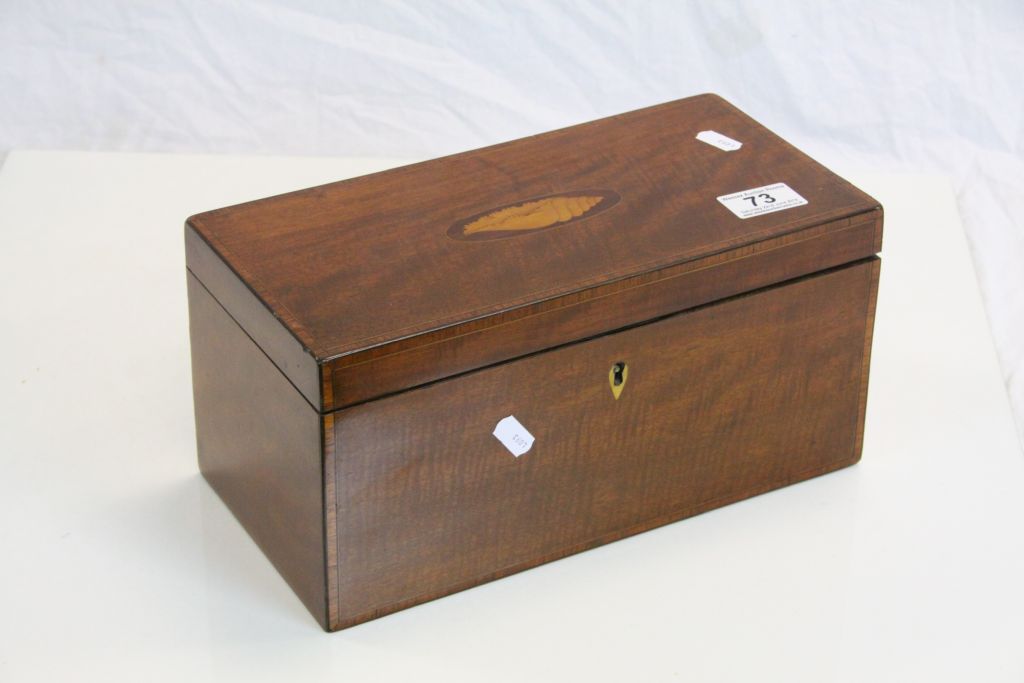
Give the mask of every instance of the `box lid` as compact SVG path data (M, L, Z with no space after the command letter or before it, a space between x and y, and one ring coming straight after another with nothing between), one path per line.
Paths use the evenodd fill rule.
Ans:
M187 219L188 266L318 410L329 410L484 365L637 322L764 283L758 273L777 281L873 254L880 246L881 211L878 202L806 156L716 95L701 95L511 142L200 214ZM764 255L818 238L814 256L771 257L781 262L766 266ZM610 297L609 305L627 306L622 316L596 315L593 297ZM851 226L865 226L857 246L836 246L830 236L849 233ZM688 279L626 299L626 292L688 273ZM508 325L541 315L523 326Z

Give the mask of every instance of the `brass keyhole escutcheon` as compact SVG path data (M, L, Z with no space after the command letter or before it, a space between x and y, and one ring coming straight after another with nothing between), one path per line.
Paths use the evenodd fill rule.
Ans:
M628 378L628 365L624 362L620 361L615 363L611 368L609 372L609 384L615 400L618 400Z

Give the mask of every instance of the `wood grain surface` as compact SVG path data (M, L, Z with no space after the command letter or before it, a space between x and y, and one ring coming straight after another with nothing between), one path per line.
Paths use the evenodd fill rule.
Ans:
M879 260L872 259L625 330L334 413L336 471L339 601L334 628L344 627L637 532L857 462L866 376L865 338L869 339ZM537 438L531 450L516 459L491 433L498 421L512 414ZM609 391L608 370L617 362L629 363L629 380L617 401Z
M188 285L194 403L199 466L203 475L321 625L328 627L324 514L324 488L320 417L193 275L187 275Z
M701 95L495 146L200 214L188 220L195 233L238 277L311 359L293 370L295 359L269 347L268 354L298 387L308 387L310 365L319 365L328 390L341 399L337 405L312 403L325 410L368 398L365 389L347 390L341 368L418 344L433 344L439 336L464 334L464 325L504 324L506 315L530 315L542 303L577 298L593 288L619 283L863 214L880 216L877 202L809 158L716 95ZM577 216L565 206L567 222L500 240L455 240L446 233L452 225L513 214L541 198L591 196L595 187L621 198L603 211L604 200ZM807 205L740 221L716 200L717 196L783 181L809 201ZM741 149L728 153L694 139L698 132L712 129L744 142ZM205 263L188 263L205 283Z

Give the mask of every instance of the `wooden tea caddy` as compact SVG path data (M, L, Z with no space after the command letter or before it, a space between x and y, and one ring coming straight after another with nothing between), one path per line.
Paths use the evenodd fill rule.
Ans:
M198 455L202 473L324 628L339 629L856 462L860 457L882 228L880 203L818 164L716 95L701 95L495 146L200 214L188 219L185 234Z

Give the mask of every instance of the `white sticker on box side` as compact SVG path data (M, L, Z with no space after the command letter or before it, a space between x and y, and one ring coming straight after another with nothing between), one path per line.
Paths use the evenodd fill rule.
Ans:
M534 437L514 416L510 415L499 421L492 434L517 458L530 450L534 442Z
M696 139L725 151L734 151L742 147L742 143L715 131L707 130L699 132L696 136Z
M776 183L771 185L755 188L717 197L717 200L737 216L743 219L784 210L808 204L809 202L784 183Z

